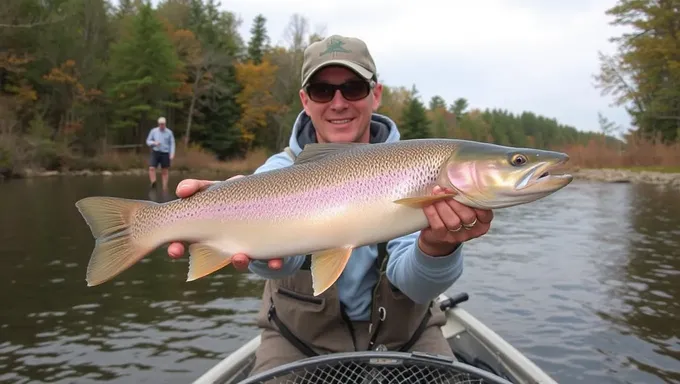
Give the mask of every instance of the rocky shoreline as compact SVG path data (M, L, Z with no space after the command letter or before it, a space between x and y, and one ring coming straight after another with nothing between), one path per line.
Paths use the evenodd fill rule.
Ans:
M636 171L617 169L580 169L571 171L575 179L585 180L609 183L639 183L661 185L665 185L676 188L680 188L680 173L669 173L650 171Z
M616 169L578 169L570 171L576 179L610 183L643 183L661 185L665 185L680 188L680 173L669 173L649 171L635 171ZM143 176L147 174L148 169L131 169L123 171L111 171L107 170L101 171L84 170L76 171L43 171L25 170L20 177L24 178L37 177L76 176ZM171 170L171 174L201 174L210 173L210 170Z

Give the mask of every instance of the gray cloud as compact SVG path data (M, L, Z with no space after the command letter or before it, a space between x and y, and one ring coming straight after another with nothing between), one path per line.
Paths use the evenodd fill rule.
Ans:
M623 109L608 107L613 99L600 96L600 91L594 88L592 75L598 72L597 50L613 51L607 39L620 33L609 25L610 19L604 13L616 0L580 0L569 2L551 2L535 0L488 0L465 4L449 1L420 0L415 2L352 0L315 2L299 0L239 0L226 3L225 8L238 14L244 20L240 30L247 41L252 20L260 12L268 19L268 31L274 43L283 43L284 31L291 15L296 12L308 18L312 28L318 25L325 26L327 35L335 33L360 37L366 41L376 60L381 77L388 85L409 87L415 83L425 103L434 95L442 95L449 103L458 97L467 97L472 107L495 107L517 112L526 110L550 117L581 130L597 130L597 111L601 112L618 123L628 127L629 118Z

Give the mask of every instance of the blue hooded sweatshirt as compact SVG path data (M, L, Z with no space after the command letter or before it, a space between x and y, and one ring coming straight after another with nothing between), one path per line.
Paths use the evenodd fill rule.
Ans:
M422 252L418 246L417 240L419 235L419 231L388 241L387 246L389 257L385 274L390 282L415 302L424 304L435 298L453 284L461 275L463 268L462 243L451 255L432 257ZM346 306L346 312L352 321L369 321L373 287L377 284L378 272L372 268L377 256L377 245L370 245L354 249L344 271L336 282L340 301ZM295 155L299 154L306 144L316 142L315 130L308 115L303 111L297 117L289 142L289 147ZM298 271L305 259L304 255L283 258L283 267L277 271L269 269L266 261L253 260L250 264L250 271L268 279L276 279L291 275ZM371 123L370 143L399 141L400 135L395 123L385 116L373 113ZM255 173L282 168L293 164L293 160L285 151L270 157Z

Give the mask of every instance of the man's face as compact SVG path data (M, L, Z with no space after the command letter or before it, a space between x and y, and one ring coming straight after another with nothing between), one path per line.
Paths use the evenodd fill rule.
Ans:
M166 125L165 123L159 123L159 126L160 130L165 130L163 129L167 126Z
M310 82L313 88L320 84L330 84L337 85L344 84L353 85L348 88L349 93L348 97L353 100L347 100L338 89L332 94L327 93L329 101L318 99L324 93L319 90L308 89L309 95L304 90L300 90L300 98L305 111L310 117L317 133L317 141L322 142L368 142L370 133L369 126L372 113L380 106L382 87L379 83L370 91L367 82L345 67L327 67L318 72ZM367 96L354 101L357 95L363 96L367 90Z

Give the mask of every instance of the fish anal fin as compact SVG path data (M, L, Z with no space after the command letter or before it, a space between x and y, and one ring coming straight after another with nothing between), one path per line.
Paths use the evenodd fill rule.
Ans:
M335 283L345 268L352 252L353 247L344 247L329 249L313 253L311 257L311 272L313 284L314 296L320 295Z
M189 269L186 282L191 281L201 278L227 266L231 263L231 256L225 254L219 250L209 245L200 243L194 243L189 246Z
M369 145L366 143L312 143L305 145L304 149L298 154L295 160L295 164L300 164L320 159L330 154L345 150L358 146Z
M394 201L394 203L399 204L405 205L416 208L421 208L425 206L429 205L435 202L452 198L456 196L455 192L448 194L442 194L426 196L420 196L405 198Z

